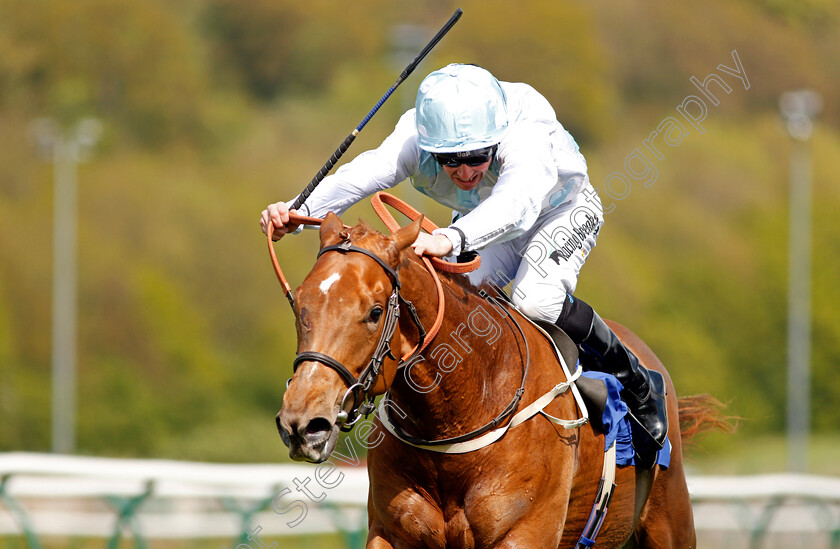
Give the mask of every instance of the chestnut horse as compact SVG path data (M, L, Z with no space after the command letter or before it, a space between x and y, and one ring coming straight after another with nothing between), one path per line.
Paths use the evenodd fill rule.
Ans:
M348 230L333 213L320 225L321 254L295 295L299 354L276 423L293 459L323 463L335 447L339 428L358 407L357 394L348 390L377 353L382 360L367 378L365 396L388 393L392 403L403 412L391 418L403 431L419 439L441 440L472 432L499 416L523 381L526 358L531 365L520 401L524 407L565 380L550 341L509 305L507 320L461 275L441 274L446 315L427 350L447 341L464 359L454 367L443 367L431 360L417 362L398 373L397 356L408 356L417 346L421 331L434 323L440 302L434 278L411 248L420 230L422 217L386 237L362 223ZM538 415L511 429L495 443L470 453L446 454L413 447L387 433L375 415L382 441L369 451L368 549L403 548L543 548L574 547L583 531L598 490L604 459L604 437L588 425L566 430ZM695 530L682 461L679 410L674 387L662 363L640 339L623 326L610 322L610 326L647 367L663 373L667 382L671 452L670 467L644 470L628 466L617 467L614 493L596 547L695 548ZM480 310L494 315L499 329L493 336L481 337L464 328L470 314ZM581 414L569 390L553 400L544 410L553 416L576 418ZM399 318L387 327L388 308L398 302Z

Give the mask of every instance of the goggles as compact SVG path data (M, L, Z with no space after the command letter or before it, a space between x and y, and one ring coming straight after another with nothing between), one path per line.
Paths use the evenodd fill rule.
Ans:
M433 158L442 166L456 168L463 164L466 164L471 167L475 167L491 161L495 153L497 146L494 146L476 150L450 153L432 153Z

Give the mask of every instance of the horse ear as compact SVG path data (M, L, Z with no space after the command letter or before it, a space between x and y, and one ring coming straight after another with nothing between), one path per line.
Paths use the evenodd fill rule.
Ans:
M399 252L416 242L418 236L425 216L421 214L415 221L408 225L397 230L391 237Z
M322 248L326 246L336 244L346 239L347 238L347 234L344 230L343 224L338 216L334 212L329 212L324 219L320 227L320 240Z

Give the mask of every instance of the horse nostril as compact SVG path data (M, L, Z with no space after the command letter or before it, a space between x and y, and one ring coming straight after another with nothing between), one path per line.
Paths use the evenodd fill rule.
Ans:
M326 418L319 417L310 421L306 428L305 435L319 435L332 430L332 425Z
M285 436L287 437L296 431L295 425L291 425L291 432L284 427L281 421L281 412L278 413L275 418L275 422L278 432L281 436Z

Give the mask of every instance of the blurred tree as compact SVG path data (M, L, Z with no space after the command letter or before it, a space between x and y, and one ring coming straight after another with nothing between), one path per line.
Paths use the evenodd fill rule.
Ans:
M47 113L67 121L92 112L108 119L111 131L159 147L145 152L122 140L82 169L80 191L80 447L90 453L249 461L256 446L265 447L264 459L283 459L272 422L295 349L293 318L271 272L255 217L268 201L292 197L397 75L387 56L394 24L424 24L430 38L457 5L453 0L374 0L347 8L330 1L201 0L0 0L0 449L46 450L49 446L50 258L43 225L52 205L50 166L37 160L24 136L30 118ZM584 142L593 182L622 167L626 158L693 88L687 78L706 76L736 47L752 84L750 91L728 95L707 117L705 134L692 133L679 147L665 149L655 186L638 185L609 218L577 289L604 315L624 323L645 338L668 366L681 394L709 391L731 404L731 412L749 417L742 432L765 433L782 429L786 260L786 137L776 118L778 91L807 84L820 88L826 107L814 140L814 428L829 433L836 428L840 351L839 226L834 220L840 195L835 184L840 148L836 125L840 100L840 31L818 21L836 16L836 3L808 0L818 14L773 0L699 3L528 0L518 3L466 1L464 17L399 92L410 96L392 99L354 145L358 151L377 145L414 94L422 76L448 62L477 62L506 80L528 82L548 97L562 122ZM299 282L314 262L318 233L308 231L276 245L292 282ZM236 129L219 147L205 150L182 142L218 119ZM362 204L344 221L371 214Z
M214 56L218 62L217 76L236 78L252 96L262 100L271 100L284 91L308 92L322 90L328 87L337 67L349 60L357 60L383 53L386 30L378 23L382 20L384 1L378 0L356 5L352 10L340 8L333 2L318 0L303 3L271 0L213 0L208 4L204 19L204 28L215 44ZM341 9L341 16L336 13L337 9Z
M803 25L805 31L825 31L837 25L840 20L840 5L831 0L752 0L769 14L789 22Z
M95 114L114 122L127 133L145 143L158 143L184 133L194 131L200 123L200 102L206 90L199 45L191 28L156 1L136 2L129 0L80 0L72 2L54 2L47 0L1 0L0 5L0 45L5 46L0 66L0 105L25 111L31 115L49 115L69 124L85 114Z
M613 60L621 98L631 104L666 105L671 108L689 94L698 93L688 80L693 75L702 80L720 64L734 68L731 52L736 49L751 85L747 93L730 94L715 108L725 113L775 111L780 93L792 89L812 86L820 91L828 108L823 119L838 124L840 97L840 26L817 23L821 18L829 21L840 18L840 3L827 1L789 2L778 0L755 0L748 2L729 2L725 0L711 0L703 4L672 2L665 0L631 0L618 4L604 0L593 0L590 5L596 24ZM728 81L744 92L743 85L735 78L726 76ZM806 8L808 4L820 5L819 9ZM810 24L799 24L806 19Z
M502 80L528 83L545 96L553 106L559 119L580 143L594 142L606 138L614 128L616 99L608 52L600 45L594 22L587 7L573 1L531 0L514 3L498 0L484 1L474 0L462 4L466 15L441 49L455 52L455 61L482 65Z

